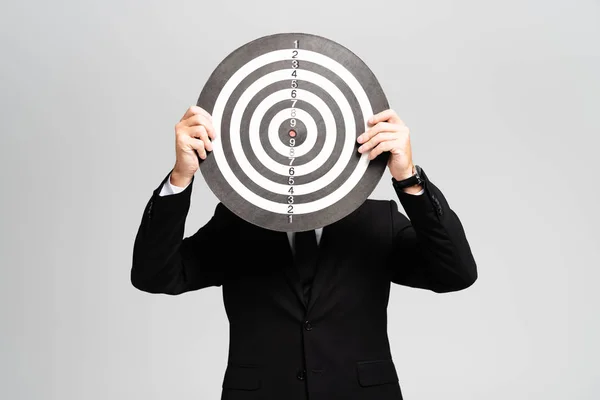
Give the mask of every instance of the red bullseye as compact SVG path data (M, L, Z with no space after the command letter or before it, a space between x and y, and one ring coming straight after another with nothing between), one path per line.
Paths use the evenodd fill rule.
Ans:
M289 132L289 136L293 138L294 137L296 136L296 131L294 130L290 130Z

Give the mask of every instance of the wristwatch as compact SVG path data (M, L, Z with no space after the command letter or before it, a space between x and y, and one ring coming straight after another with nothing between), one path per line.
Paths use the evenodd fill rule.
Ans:
M424 181L422 177L422 170L420 166L416 165L414 166L415 174L405 179L399 181L392 177L392 181L393 185L396 189L404 189L404 188L420 184L422 184Z

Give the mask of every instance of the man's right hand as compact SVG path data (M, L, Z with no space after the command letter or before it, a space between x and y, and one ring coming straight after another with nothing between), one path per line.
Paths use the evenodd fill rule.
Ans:
M215 139L216 135L212 122L212 117L207 111L197 106L192 106L186 112L179 122L175 125L176 147L176 162L170 178L171 184L182 187L186 187L191 181L195 173L199 167L199 162L198 157L205 159L207 155L207 151L212 151L212 145L211 140Z

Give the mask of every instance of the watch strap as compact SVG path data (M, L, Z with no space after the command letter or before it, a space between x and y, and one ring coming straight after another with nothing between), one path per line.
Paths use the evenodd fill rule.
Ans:
M396 189L402 189L423 183L423 179L421 176L421 169L419 165L415 165L413 169L414 173L413 175L405 179L399 181L392 177L392 181L393 185Z

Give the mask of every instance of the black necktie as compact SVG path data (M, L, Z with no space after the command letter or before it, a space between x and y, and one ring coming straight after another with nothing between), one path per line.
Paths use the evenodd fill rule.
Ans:
M311 284L316 271L318 247L315 230L309 230L295 233L294 240L295 263L301 279L305 300L307 302L310 295Z

